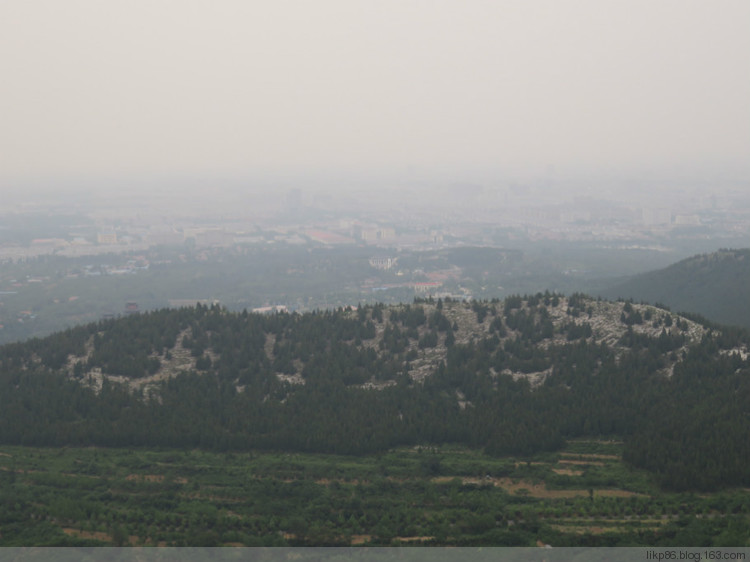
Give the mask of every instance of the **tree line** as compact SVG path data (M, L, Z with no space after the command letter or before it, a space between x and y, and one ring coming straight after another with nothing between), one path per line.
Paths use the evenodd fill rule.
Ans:
M748 343L746 332L716 328L683 351L686 340L678 326L653 338L633 331L632 310L621 321L630 327L615 347L593 340L590 324L571 320L590 313L585 296L570 298L570 321L555 329L548 310L558 295L536 295L471 305L479 323L492 318L487 336L456 344L456 327L447 318L442 300L437 307L418 302L397 308L376 305L299 314L231 313L217 306L162 310L74 328L48 337L0 347L0 443L53 446L78 445L168 447L199 447L217 450L275 449L360 455L403 445L460 443L498 455L522 455L560 448L567 438L616 435L625 439L625 461L652 471L663 486L675 489L711 489L750 484L750 374L748 360L726 350ZM99 391L84 383L93 368L138 380L159 370L179 346L189 351L197 365L159 383L153 392L137 392L106 380ZM409 362L435 345L447 346L445 358L422 383L408 375ZM535 388L526 379L503 374L508 371L548 374ZM277 375L297 373L305 384L292 384ZM363 383L388 383L376 391ZM671 376L663 375L667 365L675 365Z

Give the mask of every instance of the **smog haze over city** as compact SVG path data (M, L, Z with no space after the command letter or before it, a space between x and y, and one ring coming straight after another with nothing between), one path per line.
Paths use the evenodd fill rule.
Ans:
M0 62L4 81L0 96L0 259L5 262L2 317L7 340L119 312L127 299L147 308L210 298L232 308L282 306L298 310L376 300L405 300L425 291L483 298L530 290L596 290L612 279L662 267L696 253L750 244L750 5L743 0L575 1L390 1L171 2L9 1L0 6ZM247 254L249 264L279 260L277 268L252 273L270 287L265 293L255 284L220 288L210 282L180 288L165 279L114 289L84 306L83 285L62 289L53 275L81 283L92 276L134 274L178 261L214 268ZM58 320L38 329L16 330L46 316L37 300L77 310L56 312ZM69 261L36 272L12 269L44 256ZM478 248L502 250L503 261L476 255L466 258L444 252ZM324 276L314 288L299 252L311 258ZM30 281L46 288L45 293L28 292ZM193 269L182 278L203 278ZM443 261L424 265L429 255Z
M0 10L0 63L3 69L2 114L2 189L7 192L144 191L170 190L198 197L217 197L217 191L271 191L280 185L307 190L328 188L344 192L352 186L407 189L412 185L471 181L491 189L516 181L578 181L596 193L596 181L616 181L629 193L628 181L640 180L647 191L699 181L706 190L716 181L747 181L750 148L750 39L746 32L750 8L743 0L711 2L674 0L485 2L416 1L352 2L334 0L312 3L293 0L269 3L228 1L53 2L5 2Z

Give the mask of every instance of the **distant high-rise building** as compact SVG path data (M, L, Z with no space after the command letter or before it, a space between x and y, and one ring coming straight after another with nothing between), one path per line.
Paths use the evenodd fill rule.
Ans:
M371 267L382 270L388 270L392 268L395 264L397 258L387 257L373 257L369 259L369 263Z
M298 188L294 188L287 191L286 198L286 206L288 210L293 212L302 209L302 191Z
M649 226L668 225L671 223L671 210L664 208L642 208L642 219L644 224Z
M117 237L116 233L112 231L113 232L102 232L97 234L97 243L105 245L110 245L117 244Z

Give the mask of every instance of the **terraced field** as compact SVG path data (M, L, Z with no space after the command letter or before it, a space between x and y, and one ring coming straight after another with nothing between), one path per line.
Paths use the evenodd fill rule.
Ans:
M621 462L622 442L589 440L569 442L564 451L527 458L496 458L459 447L401 449L370 457L291 454L274 452L220 453L197 451L1 447L0 454L0 545L249 545L516 545L643 545L748 546L750 539L750 490L734 490L713 495L669 494L658 490L647 473L631 469Z

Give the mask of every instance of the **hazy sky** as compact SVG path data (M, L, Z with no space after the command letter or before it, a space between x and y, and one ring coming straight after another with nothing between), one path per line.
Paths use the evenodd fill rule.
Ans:
M242 175L283 171L300 174L337 170L387 170L430 174L448 170L537 168L542 169L708 166L745 166L750 162L750 6L749 0L172 0L3 0L0 6L0 185L4 188L35 179L52 184L62 178Z

